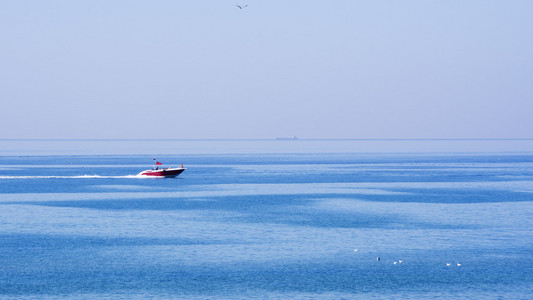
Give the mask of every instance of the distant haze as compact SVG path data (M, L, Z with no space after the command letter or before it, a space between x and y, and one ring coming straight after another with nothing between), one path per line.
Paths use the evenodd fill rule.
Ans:
M302 138L533 138L533 1L365 1L345 0L327 1L279 0L119 1L3 1L0 5L0 138L176 138L270 138L294 136ZM236 5L249 5L240 10Z

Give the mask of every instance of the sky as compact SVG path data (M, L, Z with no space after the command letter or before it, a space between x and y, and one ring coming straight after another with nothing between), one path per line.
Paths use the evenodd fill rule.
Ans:
M210 0L178 1L174 0L38 1L0 1L0 139L264 139L291 136L307 139L533 138L533 0L494 1L488 0L450 1L320 0ZM240 10L236 4L249 6Z

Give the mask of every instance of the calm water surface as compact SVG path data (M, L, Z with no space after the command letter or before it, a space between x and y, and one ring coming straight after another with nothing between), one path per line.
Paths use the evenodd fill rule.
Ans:
M151 141L3 141L0 146L0 298L305 298L368 298L437 299L445 297L472 298L530 299L533 286L533 141ZM150 167L154 154L160 161L175 166L182 163L189 169L175 179L137 178L135 174Z

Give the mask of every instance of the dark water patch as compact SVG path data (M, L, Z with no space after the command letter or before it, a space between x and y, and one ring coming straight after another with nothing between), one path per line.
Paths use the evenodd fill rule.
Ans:
M393 191L403 192L404 194L400 193L393 195L362 195L357 198L363 200L381 202L402 202L425 203L456 204L481 203L517 202L522 202L533 201L533 193L525 192L500 191L496 190L467 189L463 190L459 189L389 189Z
M67 207L86 208L117 211L115 210L160 210L164 211L173 210L226 210L240 212L255 211L259 211L273 207L287 207L295 205L300 205L309 204L309 197L318 198L326 197L326 195L312 194L292 194L290 195L257 195L235 196L217 196L195 197L157 198L128 199L112 200L83 200L61 201L17 201L3 202L3 204L20 204L35 205L57 207Z
M289 213L285 213L278 210L264 210L259 212L248 214L244 216L235 218L240 222L285 224L289 225L317 227L320 228L389 228L400 222L401 219L394 215L381 215L353 212L328 212L312 210L301 210L303 211L294 210Z
M121 210L153 210L170 211L174 210L215 211L228 211L238 213L239 216L226 217L227 222L275 223L305 226L349 228L372 228L385 226L401 221L391 216L376 215L353 212L340 212L320 211L306 208L311 204L322 199L345 197L347 195L313 194L299 194L297 195L264 195L242 196L224 196L200 198L180 198L172 199L164 198L142 199L104 200L49 201L45 202L10 202L5 204L17 204L36 205L54 207L71 207L97 209L114 211ZM355 199L356 195L350 195Z
M54 235L40 234L0 234L0 249L2 249L1 257L9 257L8 251L14 251L15 254L20 249L31 249L35 250L39 249L43 250L48 249L57 250L78 248L97 247L135 246L174 245L199 245L222 244L227 242L220 240L193 239L181 238L156 238L134 237L106 237L84 236Z
M373 198L367 199L367 197L378 197L373 195L349 194L293 194L289 195L258 195L236 196L215 196L196 198L157 198L106 200L45 201L41 202L8 202L4 204L16 204L35 205L53 207L67 207L84 208L115 211L127 210L166 211L200 211L211 212L216 216L221 216L226 222L241 223L264 223L281 224L327 228L420 228L443 229L473 229L473 226L414 221L393 212L362 213L357 211L327 210L314 208L312 204L329 199L351 199L355 201L365 200L372 201L392 201L391 196L394 200L399 195L388 195L383 198ZM395 202L416 202L416 199L410 199L405 201L401 198ZM235 213L228 217L224 217L224 211ZM422 199L427 196L421 195L416 195Z

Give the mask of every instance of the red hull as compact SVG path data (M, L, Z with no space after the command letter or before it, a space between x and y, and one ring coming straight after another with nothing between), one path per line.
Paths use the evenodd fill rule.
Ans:
M154 170L147 170L140 173L138 174L141 176L162 177L168 178L172 178L177 176L182 173L185 169L186 168L166 168L168 169Z

